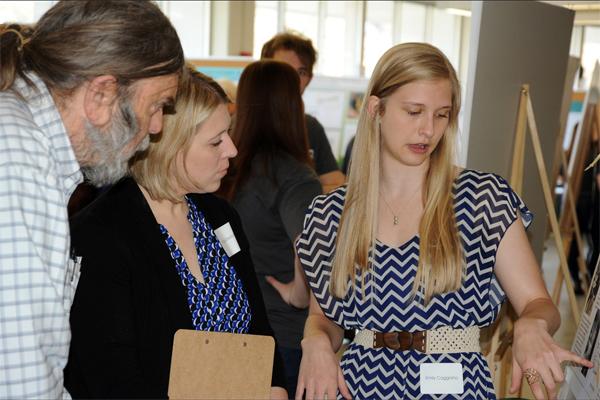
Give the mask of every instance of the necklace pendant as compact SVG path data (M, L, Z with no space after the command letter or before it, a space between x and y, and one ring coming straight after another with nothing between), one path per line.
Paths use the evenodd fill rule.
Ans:
M399 221L398 217L396 216L394 216L393 224L396 225L398 225Z

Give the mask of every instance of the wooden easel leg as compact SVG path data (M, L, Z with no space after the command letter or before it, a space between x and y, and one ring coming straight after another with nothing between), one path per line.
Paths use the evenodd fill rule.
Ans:
M563 272L560 268L557 273L552 292L553 301L557 304L560 298L560 294L564 277ZM600 124L600 104L595 106L593 111L591 111L591 120L589 123L589 129L598 135L598 132ZM578 242L581 242L581 244L578 243L580 255L578 259L578 266L580 271L582 271L582 264L585 271L582 275L584 276L585 282L588 282L589 277L587 273L587 268L583 260L583 240L581 240L580 232L576 227L575 232L579 234ZM567 194L571 196L566 202L572 204L569 211L573 214L573 223L577 228L579 225L576 216L576 211L572 211L575 204L573 198L575 197L569 185L568 187ZM600 159L600 154L590 165L585 168L586 172L596 162ZM589 136L584 135L581 140L587 139L592 140ZM581 123L587 126L585 120L585 115L584 119ZM566 281L570 281L570 276L568 273L569 279ZM566 162L563 158L563 163L566 164ZM585 142L583 146L585 149ZM564 168L566 172L568 169Z
M583 241L579 224L579 221L577 217L576 202L572 192L571 188L568 184L566 187L567 201L569 205L569 210L573 217L572 218L576 242L579 255L577 259L579 271L582 278L583 287L587 289L589 286L589 282L587 268L583 259L584 250ZM568 181L568 175L566 158L563 151L562 156L562 163L565 174L566 181Z
M497 395L500 399L506 395L506 389L508 378L512 371L512 357L510 344L512 340L512 323L508 309L509 305L504 305L499 315L499 321L496 325L491 341L490 352L487 359L492 374L492 378ZM527 118L527 112L526 95L529 89L529 85L523 85L521 91L513 151L510 181L509 182L512 189L518 194L522 194L524 164L526 138Z
M543 188L547 211L548 212L557 250L560 260L560 265L563 276L568 276L568 267L562 239L556 214L551 194L541 146L530 95L527 93L527 114L530 134L536 160L541 183ZM575 323L579 325L580 316L574 292L572 283L570 279L566 279L567 292Z
M508 386L510 385L509 376L507 376L511 373L512 359L512 346L505 353L502 359L500 369L504 372L501 377L499 394L499 398L503 398L506 397L507 391Z
M524 166L527 119L527 112L526 95L529 89L529 85L523 85L521 91L520 97L516 131L511 170L510 184L512 188L518 195L522 195L523 174Z
M563 282L563 276L562 271L559 267L559 269L555 278L555 281L553 287L552 294L552 298L553 302L557 305L559 304L561 291Z

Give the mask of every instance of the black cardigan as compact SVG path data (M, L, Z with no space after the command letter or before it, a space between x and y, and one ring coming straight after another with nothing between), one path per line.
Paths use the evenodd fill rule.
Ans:
M174 333L179 329L194 329L187 299L187 291L182 284L157 223L148 204L136 183L130 178L125 178L74 217L71 222L72 245L75 255L83 257L80 278L70 315L72 338L68 361L65 371L65 387L73 397L166 398L167 394L173 339ZM230 257L230 262L242 282L248 298L252 315L248 333L273 336L250 256L248 243L238 215L226 202L210 194L191 194L191 198L214 230L229 221L242 251ZM276 349L274 361L272 385L286 387L281 358Z

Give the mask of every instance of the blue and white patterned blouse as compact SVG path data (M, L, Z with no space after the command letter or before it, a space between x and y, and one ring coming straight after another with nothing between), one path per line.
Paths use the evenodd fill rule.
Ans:
M334 298L329 291L329 282L337 232L346 194L345 186L315 199L306 217L303 231L297 243L298 255L305 270L308 282L325 315L344 329L366 329L380 332L429 330L447 326L458 328L474 326L484 327L493 324L505 295L494 273L497 250L504 235L513 222L520 217L526 227L532 221L532 214L503 178L497 175L465 169L455 180L453 190L455 217L466 260L465 278L459 290L434 296L428 305L424 305L420 293L411 296L419 258L419 236L417 235L398 247L391 247L377 240L375 261L364 291L360 289L360 277L356 278L358 290L349 289L344 299ZM354 399L401 399L434 398L489 399L496 398L487 362L481 353L424 354L415 350L401 351L367 348L353 342L344 354L341 365L346 382ZM423 395L420 390L420 365L424 363L460 363L463 368L464 393L458 395Z
M188 302L195 330L237 333L248 333L251 317L251 312L247 296L242 283L238 277L235 270L229 263L229 258L222 247L213 230L202 214L190 199L186 198L189 209L188 218L192 226L195 245L198 256L198 260L204 279L204 283L199 282L190 271L183 255L175 241L164 226L160 223L160 229L168 246L183 285L186 289Z

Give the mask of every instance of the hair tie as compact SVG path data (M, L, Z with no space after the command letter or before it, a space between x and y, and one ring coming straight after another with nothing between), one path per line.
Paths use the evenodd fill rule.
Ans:
M28 38L24 37L22 33L20 31L10 28L12 29L7 29L3 31L3 33L10 32L11 32L17 35L19 39L19 44L17 48L18 52L20 53L22 52L24 47L30 40L30 38Z

